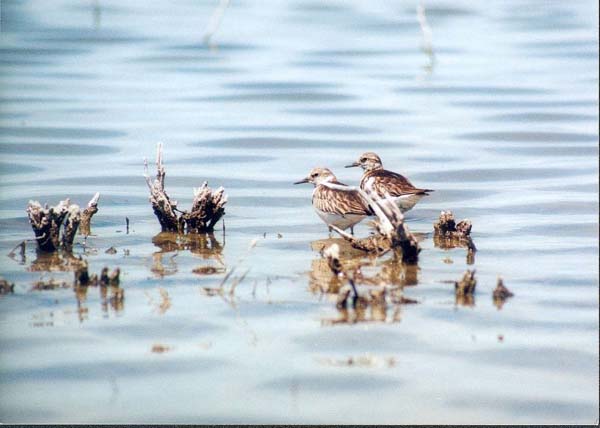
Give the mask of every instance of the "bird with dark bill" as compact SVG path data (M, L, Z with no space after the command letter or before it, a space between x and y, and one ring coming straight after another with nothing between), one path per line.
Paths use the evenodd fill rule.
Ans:
M328 226L333 225L343 230L350 228L352 233L354 226L366 217L372 214L371 210L359 194L357 190L345 190L340 188L348 186L338 181L334 174L327 168L318 167L312 169L307 177L293 184L312 183L314 187L312 198L312 204L317 214ZM331 233L331 226L329 230Z
M361 167L364 171L360 183L360 188L364 190L371 188L379 197L383 198L390 197L391 199L403 213L413 208L423 197L434 191L430 189L424 189L415 187L407 178L400 174L384 169L381 159L376 153L371 152L367 152L362 154L356 162L346 166L346 168L355 167Z

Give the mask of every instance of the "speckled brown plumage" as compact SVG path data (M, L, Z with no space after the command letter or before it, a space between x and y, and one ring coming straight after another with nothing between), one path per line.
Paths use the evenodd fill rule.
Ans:
M346 191L328 188L326 184L320 184L315 187L312 198L312 204L316 209L326 213L336 214L343 216L348 214L361 215L371 215L371 211L367 204L361 198L357 191ZM346 185L335 180L330 183L338 185Z
M360 182L360 188L365 189L368 181L371 180L373 190L381 197L385 197L386 191L390 196L395 197L414 194L419 195L419 194L426 195L433 190L427 189L421 189L417 188L405 177L399 174L383 169L377 169L375 170L365 171Z

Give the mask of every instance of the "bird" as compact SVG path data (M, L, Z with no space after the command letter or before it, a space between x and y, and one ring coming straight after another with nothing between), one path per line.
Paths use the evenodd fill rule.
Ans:
M434 190L417 188L403 175L390 171L384 169L380 158L375 152L367 152L362 154L356 162L346 166L346 168L355 167L361 167L364 171L360 183L360 188L364 190L370 188L381 198L385 198L389 195L402 213L406 212L413 208L422 197L429 195Z
M293 184L313 183L314 187L312 198L312 204L317 214L329 227L329 232L333 231L330 224L342 230L350 228L353 235L353 227L362 220L372 214L372 212L368 205L362 198L357 190L345 190L338 188L342 186L348 186L338 181L332 171L327 168L321 167L315 167L310 171L309 176Z

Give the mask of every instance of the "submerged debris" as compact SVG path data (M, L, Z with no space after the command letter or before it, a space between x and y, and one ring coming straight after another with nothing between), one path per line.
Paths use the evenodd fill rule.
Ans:
M497 285L493 292L493 301L495 306L499 309L501 309L507 299L515 295L505 286L504 286L502 278L498 277Z
M359 367L385 367L390 368L396 366L396 361L394 357L379 357L367 354L362 356L351 356L347 358L340 359L332 358L324 358L318 359L319 362L325 365L340 367L350 367L354 366Z
M75 278L74 283L75 287L84 286L89 285L92 279L89 275L87 262L84 262L74 273ZM93 279L97 282L97 276Z
M74 287L98 286L99 285L104 287L108 286L119 287L120 283L120 269L116 267L110 275L109 273L109 268L105 267L101 270L100 277L97 274L89 275L87 262L83 262L82 266L75 271Z
M194 189L194 198L190 212L178 210L177 201L170 199L164 188L166 173L162 161L162 143L159 143L157 149L157 171L156 178L153 182L148 174L148 165L145 161L145 177L150 193L150 200L155 214L159 221L163 232L194 233L212 232L215 225L225 213L224 207L227 201L223 186L214 191L209 188L206 181L199 189Z
M50 252L56 251L60 248L70 251L72 247L75 235L82 220L86 220L88 229L93 210L97 205L99 194L97 193L88 205L87 212L83 217L78 205L70 203L68 198L60 202L55 206L49 207L47 204L43 206L37 201L29 201L26 211L27 212L29 221L35 234L38 247L41 251Z
M157 353L161 354L170 351L172 348L170 346L159 344L154 344L151 349L152 354L153 353Z
M82 267L85 262L80 257L76 257L71 251L61 251L49 253L38 250L36 258L26 270L35 272L38 271L49 272L47 271L60 272L75 271Z
M52 208L47 205L43 206L37 201L29 201L26 211L40 250L48 252L53 252L58 250L62 243L73 237L72 229L78 225L79 207L75 205L71 206L68 198ZM69 230L63 232L63 239L61 239L61 227L65 221L72 213L75 217L75 222L69 222Z
M212 275L224 273L226 269L224 267L206 266L200 266L194 269L193 268L192 273L200 275Z
M394 312L393 321L398 321L398 305L408 303L419 303L415 300L405 299L402 295L402 286L389 286L377 276L370 278L364 277L359 267L350 275L339 258L340 250L338 244L334 244L322 251L328 267L337 282L336 306L343 316L339 319L331 321L332 324L339 323L351 323L363 321L387 321L388 300L397 308ZM368 284L376 287L369 289L367 293L359 293L356 287L357 282ZM370 309L370 319L366 319L366 310ZM326 291L333 292L332 287L328 287ZM347 284L342 285L346 280Z
M81 220L80 224L79 233L87 237L91 234L91 220L94 214L98 213L98 202L100 197L100 193L98 191L94 196L88 203L86 207L81 214Z
M475 276L475 270L467 270L464 274L460 281L454 281L456 303L465 306L474 306L474 294L477 283Z
M0 295L5 294L14 293L14 283L10 283L6 280L5 279L0 277Z
M33 284L32 290L36 290L40 291L47 290L53 290L63 288L69 288L70 284L64 281L59 281L52 278L48 280L43 280L41 279Z
M377 234L368 237L359 239L332 225L329 226L345 239L348 240L353 247L360 250L380 255L392 249L398 249L402 250L402 262L409 264L416 264L418 261L418 256L420 249L417 238L409 231L404 221L404 216L399 209L394 203L390 203L385 199L380 197L370 189L359 189L349 186L337 186L334 188L344 190L357 190L363 199L366 201L377 217L374 223Z
M171 299L169 295L168 291L163 288L158 288L160 298L160 302L155 303L154 299L148 292L146 294L149 300L148 303L154 306L155 310L161 315L167 312L171 307Z
M434 242L435 246L444 249L450 249L460 247L467 248L467 264L474 264L474 255L477 250L470 235L472 227L471 221L467 219L462 220L456 224L454 214L450 211L441 211L439 218L434 224Z
M472 270L467 270L463 276L461 280L454 283L456 295L470 295L474 294L477 282L475 278L475 270L471 271Z
M112 291L111 297L109 298L109 302L113 308L117 311L119 311L123 309L124 305L124 290L121 288L114 287Z

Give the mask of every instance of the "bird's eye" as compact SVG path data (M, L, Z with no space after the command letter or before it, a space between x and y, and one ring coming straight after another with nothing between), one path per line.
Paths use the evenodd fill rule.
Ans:
M365 162L368 160L366 158L362 158L361 157L360 162Z
M310 176L312 177L313 177L313 178L318 176L318 173L314 173Z

